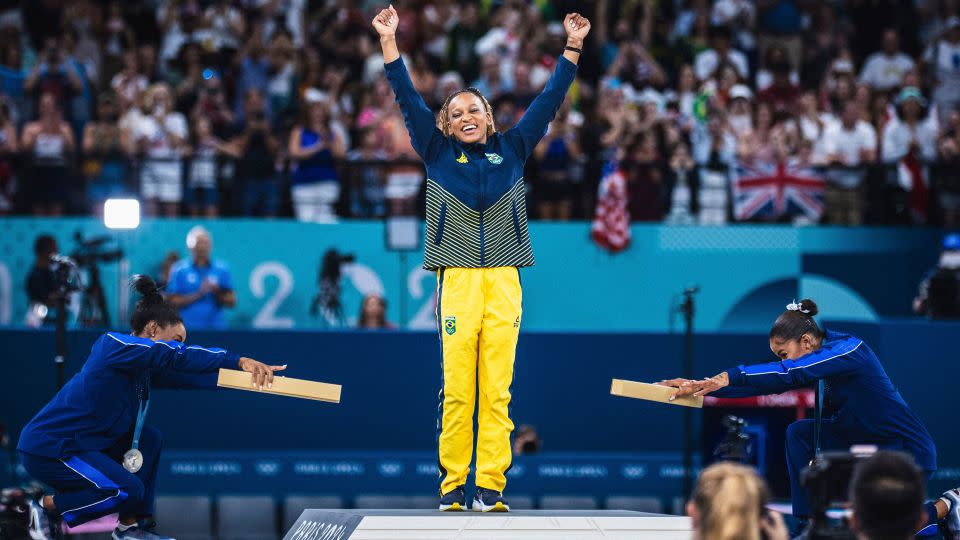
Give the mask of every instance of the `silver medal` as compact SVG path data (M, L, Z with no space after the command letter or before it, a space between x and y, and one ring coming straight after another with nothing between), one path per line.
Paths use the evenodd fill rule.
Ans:
M139 471L143 464L143 454L137 449L130 449L123 455L123 467L131 473L135 473Z

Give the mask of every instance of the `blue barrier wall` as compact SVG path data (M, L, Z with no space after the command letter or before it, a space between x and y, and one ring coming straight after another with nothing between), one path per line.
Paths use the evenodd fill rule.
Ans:
M937 259L940 234L934 230L918 229L763 226L693 227L637 225L632 228L633 240L630 249L618 255L607 254L590 241L587 223L530 224L537 265L524 271L524 330L621 331L665 332L675 320L668 311L677 293L694 284L700 285L697 326L704 331L763 331L791 298L809 296L817 299L825 316L864 321L908 315L918 281ZM435 277L421 269L421 251L405 254L385 251L384 226L378 222L353 222L330 225L277 221L220 219L203 223L214 236L214 255L231 266L239 307L229 312L230 324L237 328L321 328L328 324L308 314L316 290L320 257L329 248L356 254L357 262L344 268L343 301L346 322L355 320L363 293L378 292L388 298L388 318L408 329L433 329ZM110 232L93 219L30 219L0 218L0 325L20 324L27 306L23 283L31 264L33 239L42 232L57 236L62 252L71 253L76 229L87 235L110 234L127 252L130 272L157 275L162 258L172 249L186 257L185 234L197 222L189 220L148 220L136 231ZM105 265L103 275L111 311L116 314L117 265Z
M249 463L279 454L322 451L345 457L357 452L415 452L422 461L435 446L436 397L440 373L436 334L409 332L318 332L265 331L255 332L191 333L190 342L221 346L264 360L290 363L289 375L344 384L342 404L336 405L235 391L158 393L152 404L149 421L165 432L166 446L182 456L245 452ZM674 460L682 447L681 408L611 397L608 392L611 377L652 381L679 374L682 336L663 334L525 332L521 337L516 371L514 421L536 425L547 453L662 455ZM942 351L960 332L960 324L913 321L885 321L881 323L835 323L831 327L850 330L866 339L881 357L890 376L933 435L938 446L941 469L930 488L939 489L960 483L960 432L943 412L944 398L954 395L955 382L960 376L960 363ZM15 442L18 431L54 392L53 335L48 331L0 330L2 349L0 388L0 422L9 425ZM695 373L710 375L729 365L772 359L764 334L697 334L695 341ZM75 373L98 334L89 330L70 334L67 373ZM415 475L416 465L407 466Z

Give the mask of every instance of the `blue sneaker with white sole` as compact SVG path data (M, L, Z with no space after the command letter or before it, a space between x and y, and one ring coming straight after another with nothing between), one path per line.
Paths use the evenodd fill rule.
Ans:
M477 486L475 496L472 505L472 510L482 512L509 512L509 506L504 500L501 492Z
M455 488L449 492L441 496L439 507L439 511L463 511L466 509L465 494L465 487L462 485Z

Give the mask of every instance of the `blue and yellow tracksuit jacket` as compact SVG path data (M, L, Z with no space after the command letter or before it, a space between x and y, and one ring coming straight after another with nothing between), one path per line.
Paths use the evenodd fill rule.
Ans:
M466 483L473 450L473 417L479 388L476 485L502 492L511 462L510 437L514 427L509 415L514 360L522 312L522 295L517 268L535 264L528 230L523 175L525 162L545 133L576 75L576 65L560 56L554 74L514 128L488 136L486 143L464 144L438 130L435 116L414 88L401 58L386 64L385 69L401 109L414 148L425 163L427 175L427 202L424 268L438 271L437 321L442 346L443 370L438 423L440 493L446 493Z

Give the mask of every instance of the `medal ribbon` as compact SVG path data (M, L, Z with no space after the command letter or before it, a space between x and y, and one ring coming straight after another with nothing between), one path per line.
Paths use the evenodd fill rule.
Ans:
M139 390L138 395L139 401L137 418L134 431L132 445L132 449L138 449L139 441L145 421L149 407L150 400L149 397L149 375L148 375Z

